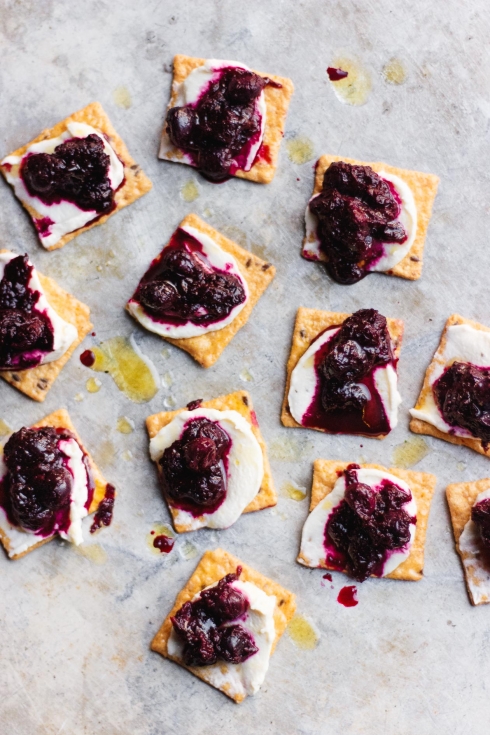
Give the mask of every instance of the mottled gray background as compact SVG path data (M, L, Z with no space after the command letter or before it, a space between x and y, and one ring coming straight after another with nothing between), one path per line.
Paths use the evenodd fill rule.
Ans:
M169 521L148 456L144 420L170 397L180 404L245 387L251 391L271 454L274 475L279 491L287 480L309 488L312 462L316 457L391 462L393 448L409 437L407 417L447 316L454 311L490 325L488 228L489 154L488 8L485 3L398 1L287 2L280 0L152 1L0 0L0 155L4 155L85 104L98 99L155 186L151 194L54 254L41 250L28 219L6 184L0 183L0 246L29 252L40 269L91 305L98 340L133 332L168 384L147 406L130 403L105 374L100 392L91 396L84 387L90 372L74 356L42 406L0 384L0 417L16 430L65 405L97 461L119 491L114 524L88 543L98 544L90 557L55 542L14 563L0 553L0 730L3 735L138 735L240 733L381 733L488 733L490 654L489 607L471 608L454 547L444 495L445 484L488 476L488 460L466 449L428 438L429 453L416 468L437 473L438 483L427 534L425 579L418 583L370 580L359 587L359 606L346 610L335 599L346 578L334 574L334 589L321 586L322 572L302 568L294 562L308 505L281 495L277 508L241 518L232 529L218 533L200 531L178 541L169 558L152 554L145 538L154 524ZM317 155L327 152L437 173L442 178L428 237L423 277L417 283L375 275L350 288L332 284L317 266L299 258L304 208L313 184L312 161L300 166L291 163L283 144L277 176L269 187L236 180L219 187L205 182L189 168L156 160L174 53L241 60L262 71L290 76L296 85L285 138L308 137ZM198 560L186 557L221 545L297 593L299 611L315 625L321 637L315 651L301 651L286 634L272 659L266 683L258 695L237 706L172 663L149 651L149 642ZM347 312L368 305L407 322L399 374L404 402L398 428L383 442L282 428L278 420L294 315L299 305ZM140 275L183 216L192 210L277 267L277 279L216 366L205 371L175 347L163 358L161 340L139 329L122 309ZM356 55L371 74L374 88L365 107L345 107L335 98L324 69L339 52ZM387 85L381 70L393 56L403 62L408 78L402 86ZM189 205L178 192L191 179L198 180L199 198ZM129 437L116 433L116 419L123 414L135 421L136 431ZM120 86L130 94L131 107L121 108L122 98ZM245 368L254 377L248 384L239 376Z

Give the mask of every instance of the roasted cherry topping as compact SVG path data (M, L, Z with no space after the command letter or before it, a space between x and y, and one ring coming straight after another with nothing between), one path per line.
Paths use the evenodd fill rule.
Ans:
M84 211L94 210L100 214L109 212L114 206L114 194L109 177L110 157L105 153L103 141L98 135L91 134L84 138L72 138L57 146L52 154L44 153L32 153L27 155L22 164L21 173L22 178L30 195L38 198L46 204L51 205L65 200L73 203Z
M226 461L231 442L229 436L217 423L204 418L192 419L186 424L181 438L165 449L160 461L164 491L176 505L199 515L204 512L211 513L220 506L226 496Z
M58 446L60 441L72 439L73 435L67 430L57 430L51 427L42 428L23 428L10 437L4 448L4 458L7 469L7 474L4 480L8 505L7 514L14 524L28 531L48 536L56 530L67 530L70 523L69 511L72 485L73 481L72 476L65 464L65 458Z
M210 179L219 181L226 178L244 165L245 161L241 161L243 149L259 137L261 129L261 119L256 109L256 101L263 89L271 81L250 71L238 68L225 68L220 71L218 79L212 82L196 103L170 109L167 114L166 123L168 135L175 146L191 155L194 165Z
M327 548L333 543L335 549L343 555L346 569L361 583L371 574L382 576L383 566L389 552L404 547L410 540L410 525L416 521L402 508L413 497L399 487L387 480L381 481L381 489L375 490L357 480L358 465L349 465L344 473L346 485L344 498L331 514L325 528L325 541Z
M488 447L490 440L490 369L476 366L468 363L454 362L434 384L433 389L434 398L444 419L450 426L463 428L470 432L473 436L480 439L484 447Z
M321 248L328 259L327 268L333 279L342 284L352 284L362 279L370 270L369 266L383 255L383 243L395 243L400 244L406 241L407 234L401 222L397 220L400 210L400 204L394 188L377 174L369 166L353 165L341 161L332 163L325 173L321 193L310 202L310 210L318 219L317 234L321 244Z
M0 369L23 369L37 365L40 361L42 352L52 352L54 335L50 321L43 313L34 310L39 297L39 292L30 289L29 284L33 268L28 262L28 255L15 257L5 265L3 277L0 282Z
M483 545L490 551L490 498L482 500L474 505L471 512L471 518L478 528Z
M152 318L170 323L190 323L206 325L225 319L235 307L244 302L246 296L244 288L239 278L231 273L216 271L207 263L203 257L201 244L186 231L178 229L174 234L169 244L152 264L140 283L133 298L140 303Z
M172 621L175 632L185 643L183 652L184 662L189 666L213 665L219 659L235 664L242 663L258 651L251 633L239 623L234 622L245 615L249 607L246 597L232 585L241 575L241 567L237 567L236 573L228 574L212 588L204 590L196 600L186 602L177 612Z

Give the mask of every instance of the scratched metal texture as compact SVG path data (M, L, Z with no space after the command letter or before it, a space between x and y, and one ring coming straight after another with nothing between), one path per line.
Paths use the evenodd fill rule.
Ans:
M322 588L322 572L302 568L294 562L308 501L296 502L280 494L278 508L244 516L229 531L200 531L179 539L169 557L152 554L145 538L153 526L169 520L148 455L144 419L173 398L177 405L242 388L250 389L271 455L274 478L280 493L285 481L309 489L313 459L318 457L391 463L393 448L409 438L407 411L412 406L446 318L453 311L490 325L488 290L489 134L488 9L483 0L464 6L458 1L305 2L219 0L67 3L60 0L0 0L1 156L91 101L100 100L133 155L153 181L154 191L104 224L52 254L41 250L27 217L5 183L0 184L0 245L31 254L38 268L91 306L97 339L133 334L168 385L147 405L136 405L124 397L106 374L99 393L90 395L84 386L91 373L79 363L77 351L42 406L0 384L0 416L15 430L65 405L99 465L119 490L113 526L87 542L94 545L99 564L57 541L14 563L0 553L0 730L3 735L144 735L233 733L374 734L488 733L490 654L489 607L471 608L454 546L444 494L446 484L488 476L488 460L466 449L428 438L429 454L416 466L439 477L427 534L425 579L418 583L370 580L359 586L359 606L347 610L335 601L346 579L340 574ZM437 173L442 179L428 236L423 277L416 283L374 274L352 288L333 284L315 264L300 259L304 207L312 189L313 163L293 165L283 144L276 179L267 187L235 179L219 187L203 181L189 168L156 160L174 53L241 60L259 70L292 77L296 88L287 122L286 142L297 136L309 138L317 156L327 152ZM286 633L278 646L261 693L239 706L148 649L150 641L197 562L188 544L198 552L221 546L297 593L299 611L318 629L319 643L312 652L298 649ZM406 330L400 365L401 408L399 427L383 442L283 428L278 420L295 311L299 305L343 312L372 306L389 316L405 319ZM215 367L205 371L175 347L162 356L163 342L136 326L122 308L141 274L183 216L194 211L245 247L276 264L278 277ZM365 107L343 106L334 95L324 70L334 56L342 52L357 56L373 77L373 89ZM408 80L401 86L387 85L381 69L393 56L403 62ZM179 191L191 179L197 180L199 198L185 203ZM117 434L116 418L125 415L136 423L133 435ZM126 91L130 93L131 107L120 107Z

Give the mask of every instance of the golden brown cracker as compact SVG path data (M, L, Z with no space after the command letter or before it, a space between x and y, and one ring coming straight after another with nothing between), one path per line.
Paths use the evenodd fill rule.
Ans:
M423 577L424 549L431 501L436 485L436 477L431 474L396 468L387 468L374 464L361 464L359 467L377 469L392 474L408 484L411 490L417 505L417 519L415 540L413 544L408 558L386 577L392 579L415 581L419 580ZM331 492L340 475L350 463L331 460L318 459L314 463L313 479L310 506L310 512ZM338 571L336 567L322 562L322 568ZM300 551L297 560L301 563L307 564Z
M29 397L40 402L44 401L48 392L64 366L80 343L91 330L93 326L90 320L90 308L65 291L53 280L37 272L46 297L50 305L63 319L76 327L78 334L77 338L68 349L58 360L26 370L18 371L1 371L0 376L10 384ZM0 249L0 253L6 251Z
M235 335L247 322L256 304L275 276L275 267L242 248L213 228L194 214L190 214L180 223L179 227L189 226L196 229L212 238L224 251L232 254L237 262L240 271L247 284L249 291L249 299L244 307L231 323L221 329L194 337L177 339L164 336L162 338L186 351L200 364L206 368L214 364Z
M342 324L352 314L331 312L299 307L296 318L292 339L291 351L288 360L285 392L282 406L281 419L284 426L303 428L293 417L289 409L288 398L292 372L302 356L314 341L325 329ZM402 320L387 318L388 328L393 344L394 355L399 359L404 328L404 324ZM383 439L385 435L374 437L367 435L373 438ZM320 431L324 429L314 429Z
M459 545L459 539L466 525L471 518L471 510L479 494L490 488L490 478L486 478L476 481L450 484L446 489L446 495L450 513L455 540L456 549L460 557L462 562L464 557ZM471 603L476 605L490 602L490 599L485 598L477 602L474 598L469 582L470 582L469 576L472 571L462 563L466 586Z
M277 504L277 496L274 485L269 462L266 445L259 428L251 397L247 391L237 391L237 392L202 402L201 407L219 410L234 410L241 414L251 426L253 432L262 450L264 465L264 475L261 487L254 499L250 502L243 512L247 513L273 506ZM178 414L188 409L184 408L173 411L165 411L149 416L146 420L147 429L151 440L164 426L169 424ZM178 533L182 533L193 530L187 526L176 522L178 512L167 499L167 503L172 516L175 529ZM156 469L160 474L160 468L158 464Z
M70 430L75 436L82 449L86 453L90 467L92 471L95 483L95 489L93 498L89 510L89 514L95 513L105 495L107 482L94 461L91 455L85 447L76 430L66 409L59 409L33 425L33 427L45 427L62 428ZM43 539L22 553L9 557L13 560L21 558L37 548L52 540L56 535ZM8 537L0 530L0 540L8 554L9 548L9 544Z
M115 209L83 227L65 235L54 245L45 249L54 250L62 247L79 234L103 223L116 212L132 203L149 191L152 187L152 183L131 156L126 146L115 130L100 103L94 102L81 109L50 128L46 129L30 142L9 154L15 156L22 156L30 146L43 140L57 137L65 131L68 123L75 122L88 124L105 134L109 142L124 165L124 182L115 195ZM29 205L22 203L33 219L37 218L36 213ZM0 165L0 169L5 177L6 169Z
M329 155L324 155L317 162L314 187L312 197L322 190L323 179L326 169L334 162L341 161L356 165L369 166L377 173L384 171L396 175L406 182L412 191L417 209L417 233L413 244L409 251L401 261L385 273L411 280L419 279L422 273L424 245L440 178L435 175L397 168L381 162L365 162L339 156Z
M470 326L477 330L490 332L489 328L474 321L464 318L457 314L452 314L447 321L444 328L439 345L425 374L423 385L415 406L417 410L421 409L427 397L431 392L430 381L432 374L436 368L443 360L443 355L447 341L447 331L450 326L460 324L465 324ZM454 436L441 431L431 424L415 417L410 419L410 429L415 433L433 436L453 444L462 445L466 446L483 455L490 456L490 447L485 449L480 439Z
M264 149L268 152L267 156L256 161L248 172L239 170L234 175L241 178L264 184L270 183L274 176L277 166L279 151L284 132L285 122L290 100L295 87L290 79L263 73L255 72L261 76L265 77L282 86L279 88L269 85L265 87L264 92L267 112L263 143ZM191 72L205 63L205 59L190 57L183 55L175 55L173 65L173 76L171 96L168 109L176 105L178 85L182 83ZM179 148L174 148L164 159L178 162L182 161L182 153ZM170 143L165 124L161 137Z
M274 616L276 636L272 649L272 654L279 640L293 616L296 608L295 595L268 578L251 568L227 552L221 549L205 552L192 576L178 595L171 611L156 634L151 644L151 649L165 657L170 658L186 668L193 674L202 679L202 675L199 667L189 667L168 654L167 645L172 627L171 619L186 602L191 600L206 587L216 583L226 575L236 571L237 566L242 566L241 581L253 583L267 594L275 596L277 601ZM245 697L235 696L224 687L220 690L239 704Z

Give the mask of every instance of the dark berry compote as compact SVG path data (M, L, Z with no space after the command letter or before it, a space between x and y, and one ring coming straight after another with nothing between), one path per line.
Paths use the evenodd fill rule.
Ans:
M36 309L41 293L30 288L29 284L34 267L29 263L28 255L13 257L5 266L3 276L0 282L0 370L18 370L30 368L38 365L46 354L54 350L54 331L51 321L45 313Z
M454 362L441 376L434 384L433 391L435 401L446 423L455 429L459 428L464 429L474 437L480 439L486 451L490 443L490 368L476 366L470 363Z
M189 419L185 426L181 437L165 450L159 462L163 487L165 493L172 505L185 510L196 516L216 511L226 498L228 457L231 446L231 439L218 423L202 417Z
M243 593L232 584L238 580L242 570L237 566L236 573L228 574L214 586L202 591L197 599L185 603L171 619L175 633L184 642L183 655L184 663L189 666L202 666L215 664L219 660L234 664L242 663L258 651L252 635L238 620L243 620L249 608L249 602Z
M373 435L382 435L388 433L392 427L383 401L376 387L375 373L378 368L396 364L386 318L374 309L361 309L346 319L334 337L321 346L315 354L314 365L317 378L317 384L313 401L301 420L303 426L322 429L328 432Z
M28 532L47 538L55 533L66 533L70 526L70 506L73 484L73 477L67 464L67 457L60 448L60 442L76 439L69 430L58 428L45 427L41 428L23 428L11 436L4 447L4 460L7 472L0 482L0 504L6 512L9 522ZM94 483L85 453L83 454L87 477L87 494L86 509L90 506L94 490Z
M95 211L99 215L109 213L114 207L114 193L109 176L110 158L104 149L104 144L99 135L91 134L83 138L76 137L66 140L55 148L53 153L29 153L22 161L20 175L30 195L38 198L47 205L57 204L63 201L68 201L85 211Z
M140 282L136 291L130 302L135 302L141 305L147 316L154 321L167 325L180 326L190 323L196 325L206 326L218 323L228 317L233 310L247 299L244 284L238 276L232 273L216 269L212 266L200 241L182 228L178 228L169 243L152 263Z
M339 283L347 285L355 283L365 277L375 264L384 254L384 243L403 244L407 239L407 233L398 218L401 211L401 200L392 184L375 173L369 166L353 165L341 161L332 163L324 174L322 191L310 200L309 211L318 219L316 232L322 253L326 258L327 269L332 278Z
M472 507L471 514L471 519L476 525L483 545L488 552L490 552L490 498L485 498L478 502Z
M262 118L257 102L265 86L271 82L249 70L237 67L225 67L215 70L210 82L204 89L196 102L182 106L170 108L166 118L166 130L173 145L187 154L193 165L208 178L215 181L223 181L240 169L249 170L253 162L248 163L251 147L259 142L262 136Z
M385 563L394 551L404 549L411 541L410 526L416 523L416 518L409 515L403 507L412 500L412 495L389 480L384 478L376 488L358 481L357 471L361 468L353 463L344 470L345 486L344 499L333 509L326 524L324 541L327 554L327 561L342 570L347 571L360 582L364 581L369 575L382 576Z

